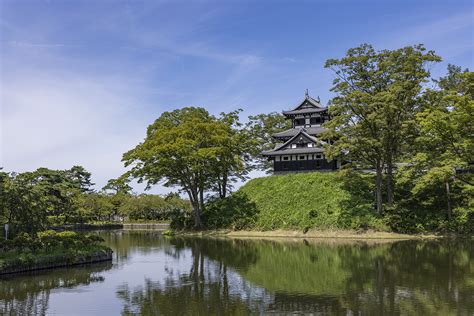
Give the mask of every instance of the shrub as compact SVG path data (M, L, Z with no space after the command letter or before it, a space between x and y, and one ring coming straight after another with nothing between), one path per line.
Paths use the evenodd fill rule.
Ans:
M257 210L255 203L250 201L248 197L245 193L239 191L224 199L212 198L206 204L203 213L203 222L206 227L214 229L223 228L230 228L235 230L239 230L252 227L255 223L256 220Z

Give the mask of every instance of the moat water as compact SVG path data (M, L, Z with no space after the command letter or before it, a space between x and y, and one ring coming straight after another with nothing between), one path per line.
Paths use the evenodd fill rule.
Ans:
M474 240L403 241L393 242L301 239L295 240L214 239L202 238L164 237L153 231L110 231L100 233L114 252L114 262L5 277L0 279L0 315L255 315L280 314L317 315L474 315Z

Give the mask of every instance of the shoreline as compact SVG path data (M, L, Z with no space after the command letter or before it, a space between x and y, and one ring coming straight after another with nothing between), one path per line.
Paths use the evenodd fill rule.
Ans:
M433 233L427 234L403 234L391 232L371 231L339 230L310 230L306 233L296 230L281 230L261 231L241 230L243 231L225 230L209 230L205 231L178 231L174 232L176 236L218 237L239 238L253 238L257 239L278 238L285 238L306 239L310 238L319 239L338 239L361 240L372 240L376 239L381 240L428 240L457 237L472 238L472 236L462 235L438 235Z

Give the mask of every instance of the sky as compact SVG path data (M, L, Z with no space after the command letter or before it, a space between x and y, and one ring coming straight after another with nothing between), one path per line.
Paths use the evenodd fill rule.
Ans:
M474 69L474 1L383 1L379 0L285 1L274 0L246 1L146 1L0 0L0 167L7 171L23 172L43 167L54 169L67 169L74 165L82 165L90 172L98 190L110 179L118 177L125 171L121 158L123 153L131 149L144 139L147 126L166 111L188 106L201 106L216 114L241 108L243 120L249 115L290 109L303 99L306 88L313 97L319 96L324 105L333 96L330 91L334 73L323 66L327 59L342 57L349 48L370 42L377 49L392 49L421 43L442 57L444 61L430 68L434 78L443 75L448 63ZM170 190L158 185L151 192L166 193ZM144 188L135 184L136 192Z

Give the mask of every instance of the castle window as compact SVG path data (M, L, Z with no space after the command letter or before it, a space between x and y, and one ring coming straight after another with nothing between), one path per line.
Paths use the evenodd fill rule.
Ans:
M283 159L284 160L289 160L289 157L288 156L284 156Z
M305 156L299 156L300 161L301 160L304 160L305 158Z
M295 119L294 121L294 125L297 126L301 126L305 124L305 119Z

